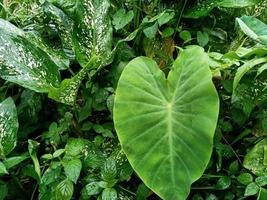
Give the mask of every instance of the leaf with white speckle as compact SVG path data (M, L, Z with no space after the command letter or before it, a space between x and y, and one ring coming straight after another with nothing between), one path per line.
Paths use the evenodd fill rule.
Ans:
M29 40L23 31L10 23L4 20L0 19L0 77L5 80L18 84L29 89L33 90L37 92L49 92L51 88L58 87L60 80L58 68L57 66L45 52L34 43Z
M101 1L97 0L83 0L82 3L84 9L76 11L82 13L77 16L82 16L76 20L73 36L73 43L77 60L81 65L83 67L87 66L89 61L93 56L97 56L101 65L105 65L109 61L111 56L112 42L112 28L111 21L109 15L109 9L110 5L109 0L105 0Z
M1 103L0 104L0 157L8 155L15 147L17 142L17 133L19 125L18 123L16 106L15 105L12 99L13 98L7 98L6 100Z

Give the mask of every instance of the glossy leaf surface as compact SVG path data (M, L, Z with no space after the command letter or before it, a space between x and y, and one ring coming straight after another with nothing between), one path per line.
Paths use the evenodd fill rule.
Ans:
M56 65L45 52L33 43L30 42L26 37L24 32L10 23L6 21L0 19L0 77L8 81L16 83L24 87L28 88L37 92L48 92L52 88L58 86L59 82L59 75L58 68Z
M237 18L236 20L238 23L241 29L246 35L255 40L257 40L266 45L267 43L267 25L261 21L254 17L250 16L242 16L241 18Z
M12 99L13 98L7 98L6 100L1 103L0 104L0 156L5 156L9 154L15 147L17 142L17 133L19 125L18 123L16 106L15 105Z
M134 169L148 187L149 187L163 199L185 199L190 191L190 185L200 177L204 171L210 157L212 149L213 137L218 115L218 97L214 86L211 79L211 73L208 64L208 58L201 47L194 46L181 52L181 54L174 63L171 71L166 79L164 74L153 60L145 57L140 57L133 60L126 66L119 81L116 93L114 111L114 120L117 133L123 149L127 157Z

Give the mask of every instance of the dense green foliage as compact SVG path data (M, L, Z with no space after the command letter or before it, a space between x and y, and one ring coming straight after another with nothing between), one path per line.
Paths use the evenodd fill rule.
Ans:
M147 199L182 200L186 199L201 200L267 199L267 11L267 0L180 0L24 0L0 0L0 200L34 199L47 200L91 199L106 200L143 200Z

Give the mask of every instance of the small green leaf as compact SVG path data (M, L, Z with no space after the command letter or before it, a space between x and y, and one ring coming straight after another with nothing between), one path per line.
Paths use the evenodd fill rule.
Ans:
M266 158L267 156L264 152L264 148L267 144L267 139L264 139L258 143L246 154L243 162L243 166L258 176L263 176L267 175L267 165L264 164L264 158Z
M228 188L229 188L229 187L231 184L231 178L226 176L222 177L217 181L216 186L217 189L224 190Z
M125 10L125 9L122 8L120 9L114 14L113 18L112 23L117 31L118 30L119 30L123 28L132 21L132 20L134 16L134 12L132 10L127 12L127 14Z
M29 158L29 156L27 155L20 155L22 156L18 156L10 157L4 160L3 162L7 169L9 169L17 165L25 160Z
M0 184L0 200L4 200L8 194L8 188L6 184Z
M155 37L155 36L158 30L158 23L156 22L157 23L153 23L155 24L151 26L144 29L143 31L146 37L150 39L156 38Z
M240 174L237 178L238 182L239 182L244 185L247 185L251 183L252 181L253 183L253 176L251 174L247 173L244 173Z
M58 184L55 191L56 195L56 200L70 200L73 194L74 189L73 184L72 182L67 179L65 180L64 180Z
M8 174L8 172L4 164L2 164L4 163L0 161L0 176L4 174Z
M99 194L103 189L101 188L97 182L93 182L88 184L82 189L82 196L86 198L90 198L88 197Z
M103 190L102 195L102 200L116 200L118 199L118 195L116 190L112 188L107 188Z
M179 34L180 38L184 40L184 42L187 42L191 40L192 38L191 33L189 31L183 30L185 31L181 31Z
M261 176L256 178L255 181L258 185L262 187L263 186L267 185L267 175L263 176Z
M199 45L203 47L207 45L209 41L209 37L208 33L204 31L205 32L197 31L197 40Z
M260 187L255 183L253 182L248 185L247 186L245 190L244 196L251 196L257 194L260 189Z
M28 143L28 149L31 159L33 160L35 172L37 173L39 180L40 182L41 178L41 173L40 166L37 156L37 152L39 145L39 143L33 140L30 140L29 138Z
M53 158L56 158L62 155L65 151L65 149L57 149L53 154Z
M82 167L82 161L81 163L80 159L76 158L72 158L71 160L63 160L63 164L65 173L69 180L74 181L72 182L76 183L80 175L80 174Z
M79 138L71 138L69 139L68 140L68 141L66 145L65 150L66 155L75 157L76 156L80 155L86 148L87 142L87 140Z
M18 123L16 107L12 98L8 98L1 103L0 104L0 157L2 156L4 157L10 153L15 147L17 142L17 133L19 125Z
M116 161L110 158L108 159L107 159L103 166L101 171L101 175L104 181L112 181L116 178L117 174Z
M165 11L158 19L158 21L157 19L159 27L167 23L172 19L174 18L175 14L176 13L172 11L168 12Z
M163 33L161 33L163 38L171 37L174 33L175 32L173 28L169 27L165 28L162 32Z

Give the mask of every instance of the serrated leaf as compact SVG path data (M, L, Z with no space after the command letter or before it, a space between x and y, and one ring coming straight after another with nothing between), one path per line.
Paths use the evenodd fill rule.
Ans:
M65 180L64 180L58 184L55 191L56 195L56 200L70 200L73 194L74 189L73 184L72 182L67 179Z
M87 140L79 138L69 138L67 143L65 147L65 154L69 156L73 156L74 157L80 155L85 149L86 151L86 145L88 144Z
M153 60L145 57L140 57L133 60L126 66L119 81L115 97L114 116L114 121L116 130L123 149L131 165L145 184L149 187L163 199L185 199L190 190L190 185L200 177L204 171L210 158L212 149L213 137L218 115L218 107L219 105L217 93L211 80L211 74L208 63L208 58L201 47L194 46L181 52L181 54L174 63L171 71L166 79L164 74Z
M16 107L12 98L8 98L1 103L0 104L0 157L8 155L15 147L17 142L17 133L19 125L18 123Z
M257 194L260 188L256 183L253 182L248 185L247 186L245 190L244 196L251 196Z
M102 190L102 189L97 182L92 182L88 184L82 189L82 193L81 191L83 197L85 198L89 198L90 196L99 194Z
M107 188L103 190L102 195L102 200L116 200L118 199L118 195L116 190L112 188Z
M58 69L56 65L45 52L33 43L30 42L26 37L24 32L10 23L4 20L0 19L0 77L8 81L13 82L22 86L28 88L37 92L49 92L51 88L57 87L60 81Z
M81 170L82 168L82 164L80 160L81 159L75 158L70 159L72 160L64 160L63 163L65 173L69 180L74 181L72 182L76 183L80 175Z

